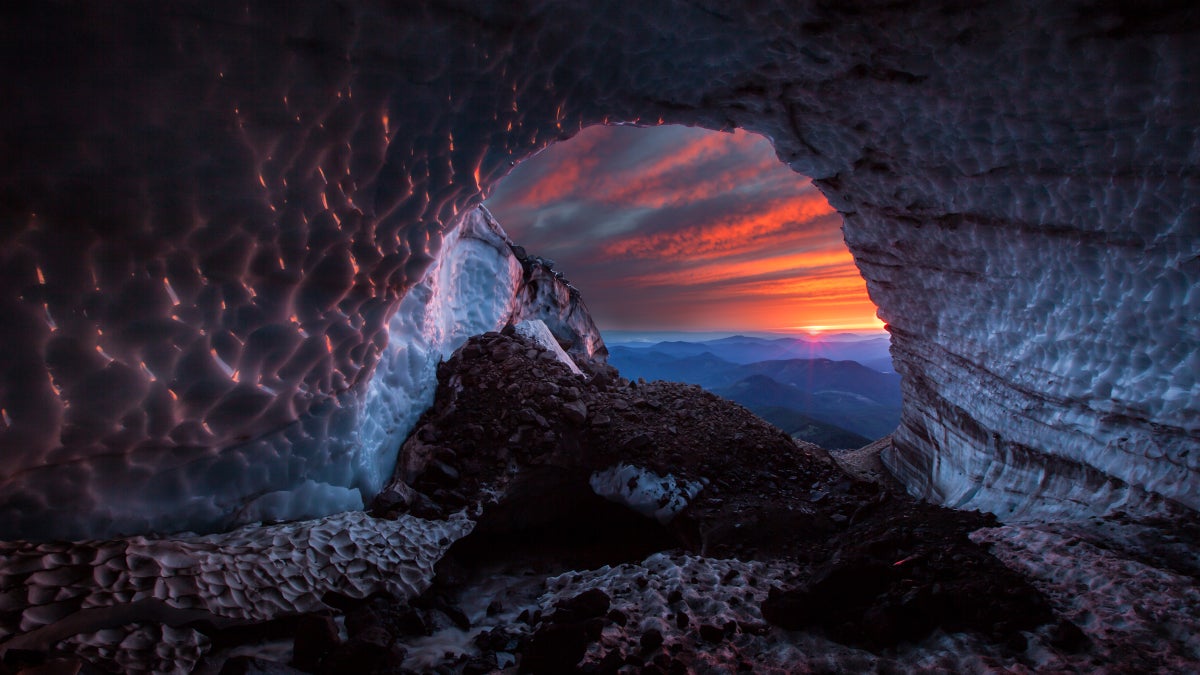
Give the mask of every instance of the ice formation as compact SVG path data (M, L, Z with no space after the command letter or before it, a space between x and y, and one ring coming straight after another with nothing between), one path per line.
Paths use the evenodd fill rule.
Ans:
M125 644L112 636L131 625L130 637L145 631L167 631L157 636L171 654L158 654L165 662L198 650L206 640L181 626L201 621L220 627L265 621L282 616L328 609L323 599L330 592L358 600L382 592L404 600L420 594L433 582L434 564L453 542L471 530L472 522L462 514L445 521L429 521L405 515L396 520L378 520L358 511L312 521L266 526L252 526L224 534L163 539L134 538L66 544L0 543L0 616L0 651L15 649L47 649L66 638L84 646ZM146 655L130 654L126 657L145 665ZM127 637L131 644L145 642L143 638Z
M627 617L624 626L606 625L599 639L588 646L581 665L594 668L613 652L623 656L646 652L642 636L654 630L662 637L661 647L652 650L687 659L690 672L736 672L740 670L781 675L799 672L989 672L998 668L998 661L991 661L988 647L969 634L938 635L915 646L906 645L893 654L882 655L843 645L817 634L790 632L786 634L764 622L759 606L772 587L784 584L788 568L779 564L658 553L641 562L552 577L546 581L546 593L538 599L545 613L557 602L597 588L612 596L612 608ZM1062 667L1066 664L1051 662L1045 665Z
M546 348L554 355L557 360L565 365L576 375L582 375L581 369L560 346L546 324L539 319L519 321L513 328L516 333L530 339Z
M1016 525L980 530L970 536L974 541L993 545L991 550L1008 566L1021 572L1050 597L1063 616L1077 625L1086 627L1095 644L1092 664L1071 664L1084 670L1125 659L1126 668L1186 672L1200 662L1200 625L1195 608L1200 606L1200 595L1193 577L1151 559L1116 548L1111 542L1091 543L1070 525L1053 524L1029 526Z
M703 481L686 481L671 475L661 476L652 471L624 463L620 463L606 470L593 473L588 483L596 494L609 500L624 505L641 514L667 525L700 491L704 485Z
M1160 497L1199 508L1200 426L1200 215L1197 192L1200 26L1187 3L1147 9L1101 2L883 3L868 8L821 2L597 2L462 3L438 0L413 7L371 1L215 4L190 2L40 3L4 10L0 190L0 537L56 537L231 527L245 518L316 515L354 506L380 484L403 428L423 396L424 369L451 334L445 317L486 324L491 301L442 312L422 298L481 298L513 284L512 262L456 264L455 225L514 163L592 123L674 123L746 129L771 137L781 159L811 178L845 217L844 236L892 333L896 370L904 376L905 412L888 462L913 491L944 503L989 509L1006 516L1153 509ZM529 279L548 276L537 261L521 265ZM555 332L572 323L566 310L546 324Z

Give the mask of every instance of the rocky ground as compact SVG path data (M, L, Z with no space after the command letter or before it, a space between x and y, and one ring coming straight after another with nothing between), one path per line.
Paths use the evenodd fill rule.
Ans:
M492 333L473 338L440 367L436 401L403 446L395 478L369 509L376 522L430 523L430 532L454 533L428 544L441 554L431 586L411 594L326 592L323 610L285 613L271 620L216 628L196 622L183 626L139 627L107 647L95 636L48 651L8 649L0 673L152 671L219 673L570 673L1029 671L1178 672L1199 661L1196 527L1104 520L1089 525L1000 525L991 515L940 508L909 498L878 462L878 445L834 454L795 441L742 408L688 384L625 381L612 367L590 362L576 375L557 352L521 335Z
M465 590L501 568L547 576L572 570L607 570L608 579L518 618L517 624L479 631L471 648L440 667L481 673L512 662L526 672L617 671L647 672L761 667L734 647L744 636L761 636L777 629L811 631L837 643L872 652L918 641L936 631L968 631L1015 654L1025 649L1023 633L1045 625L1067 642L1079 631L1056 620L1042 594L968 538L969 532L997 524L992 517L938 508L847 473L822 448L798 443L742 408L693 386L661 382L628 382L607 366L593 364L583 378L573 374L541 346L508 335L490 334L472 340L440 368L437 399L404 447L396 483L375 502L376 516L410 513L438 519L474 503L486 504L474 531L451 548L428 597L444 613ZM588 482L593 475L626 464L681 483L703 486L672 519L664 523L597 495ZM712 585L706 596L728 587L750 589L746 595L731 594L739 610L688 611L679 607L689 590L637 572L644 560L657 554L660 573L704 567ZM622 590L639 590L638 606L651 600L639 596L657 584L664 597L666 630L647 625L644 606L638 626L629 621L630 609L612 608ZM438 627L413 623L392 636L398 643ZM622 634L605 650L605 632Z

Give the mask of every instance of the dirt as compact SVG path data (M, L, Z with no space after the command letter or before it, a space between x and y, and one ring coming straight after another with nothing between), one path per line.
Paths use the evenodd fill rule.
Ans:
M494 333L472 339L440 367L436 400L403 447L394 487L374 505L380 516L411 510L426 517L442 517L467 505L484 504L476 531L450 549L439 583L445 588L464 583L474 571L503 559L538 570L584 569L636 560L656 551L677 550L718 558L787 562L795 572L784 588L773 590L761 608L765 619L783 628L819 631L844 644L877 650L919 640L937 629L974 632L1019 651L1024 649L1020 632L1054 620L1043 595L967 538L967 533L996 523L992 516L941 508L912 499L881 475L877 448L833 458L824 449L794 440L741 407L688 384L629 382L607 365L591 363L583 377L573 374L547 351L519 337ZM705 484L689 505L666 526L594 495L587 477L619 462ZM565 659L577 658L603 621L593 616L564 628L550 618L533 626L534 640L524 643L529 671L561 670Z

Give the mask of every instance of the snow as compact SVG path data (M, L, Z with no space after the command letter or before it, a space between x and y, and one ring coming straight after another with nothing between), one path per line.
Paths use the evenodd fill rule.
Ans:
M976 543L991 544L993 553L1006 565L1023 573L1049 598L1059 614L1085 631L1094 642L1086 661L1071 665L1089 671L1106 663L1121 663L1128 668L1165 672L1189 672L1200 662L1200 592L1193 577L1173 570L1147 556L1144 550L1123 550L1112 541L1091 538L1086 528L1070 524L1050 524L1031 526L1009 526L979 530L970 536ZM1193 565L1200 563L1194 550L1189 552Z
M8 590L0 601L5 618L0 624L2 649L47 649L66 637L71 645L91 645L117 652L116 661L148 664L194 661L209 641L189 629L176 630L156 624L204 621L223 627L245 620L259 622L292 615L329 609L321 599L332 591L358 600L382 592L404 600L418 595L432 583L435 563L452 543L469 532L474 524L461 512L444 521L429 521L405 515L395 520L377 520L359 511L316 520L276 525L257 524L224 534L154 539L144 537L70 544L0 543L0 586ZM159 638L165 642L161 650L154 646Z
M189 3L185 11L131 3L92 13L53 3L33 5L0 44L17 104L0 109L4 235L0 269L0 537L68 538L235 527L246 514L280 517L342 509L378 489L406 427L428 397L430 363L462 334L500 321L517 268L454 231L512 165L589 124L680 123L720 130L737 126L770 137L781 160L809 177L843 215L845 239L892 334L894 365L904 379L905 411L888 464L915 493L942 503L991 510L1011 520L1123 510L1151 513L1165 500L1200 509L1200 247L1194 167L1200 164L1197 31L1184 6L1148 14L1015 0L962 10L945 4L883 5L850 14L832 4L767 2L717 11L698 3L551 3L528 22L525 8L486 2L468 12L412 11L399 5L297 1L286 6ZM552 316L539 316L571 355L597 349L569 288L516 288L531 307L553 296ZM485 256L474 263L453 253L461 244ZM532 280L548 276L541 266L520 270Z
M545 613L557 603L592 589L602 590L612 598L611 608L627 616L626 626L606 625L599 640L589 646L580 667L595 666L610 652L652 658L641 649L641 638L646 630L658 630L664 638L662 652L690 661L692 671L722 673L743 671L746 663L755 673L840 672L885 673L918 671L939 672L985 672L1002 670L1005 665L987 645L971 635L936 633L918 645L904 645L893 654L879 654L842 645L816 633L786 632L765 623L759 607L772 587L785 585L789 571L786 565L657 553L638 563L563 574L546 580L546 591L538 600ZM728 629L728 638L715 645L704 640L699 631L701 623Z
M366 395L365 411L359 433L365 451L360 462L361 472L371 494L377 493L391 476L400 447L421 414L432 404L436 382L436 366L472 335L503 329L513 313L523 270L506 243L506 235L485 210L472 211L460 227L452 231L443 242L443 250L420 284L409 291L389 324L390 339Z
M593 473L589 480L589 485L596 494L616 503L621 504L647 517L653 518L665 526L703 489L706 481L687 481L668 474L663 476L649 470L624 463L620 463L607 469Z
M561 348L548 327L541 319L521 321L513 327L517 334L530 339L546 348L562 363L577 375L582 375L582 372L576 363Z

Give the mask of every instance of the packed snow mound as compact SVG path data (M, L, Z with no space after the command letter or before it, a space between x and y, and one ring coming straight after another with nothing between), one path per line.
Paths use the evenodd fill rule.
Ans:
M586 592L598 590L611 597L611 611L625 618L621 623L605 625L598 639L587 646L580 663L584 669L636 657L647 661L680 662L686 672L734 672L748 667L752 672L779 675L798 672L845 672L882 673L911 671L958 672L984 672L1004 661L996 657L996 650L973 634L940 634L884 655L844 645L818 633L783 631L766 623L759 608L770 591L785 584L790 570L781 564L658 553L641 562L559 575L546 580L547 592L538 599L543 613Z
M470 531L473 524L463 513L443 521L429 521L406 515L393 520L377 520L359 511L318 520L269 526L255 525L225 534L157 539L141 537L106 541L34 544L20 541L0 544L0 587L5 588L0 626L0 649L47 649L63 639L79 645L124 643L112 637L113 626L146 622L178 625L205 620L219 627L266 621L280 617L329 609L323 600L330 592L358 600L382 592L403 600L421 594L433 581L435 564L452 543ZM187 630L166 636L169 648L178 643L200 649ZM169 630L134 626L131 635L146 630ZM148 655L129 654L128 659L146 659Z
M1048 596L1062 616L1077 625L1086 626L1093 643L1089 660L1070 664L1078 670L1104 669L1105 664L1121 663L1123 669L1166 672L1185 672L1194 670L1200 659L1200 593L1195 581L1195 550L1190 550L1192 570L1174 570L1142 552L1125 550L1110 539L1088 540L1087 533L1065 524L1033 525L982 529L970 535L973 541L990 546L994 554L1008 566L1030 579L1032 584Z
M456 265L453 228L514 163L592 123L676 123L759 132L771 138L781 159L814 181L843 215L845 238L892 333L895 366L904 379L905 412L888 463L916 493L943 503L989 509L1006 516L1152 509L1161 497L1200 508L1200 239L1196 233L1200 53L1195 9L1174 3L1150 12L1099 2L1069 4L1011 0L967 8L948 2L846 8L838 3L769 1L734 8L701 2L430 3L419 9L367 1L219 4L189 0L179 3L127 2L93 12L76 4L40 3L11 11L0 46L13 104L0 109L2 255L0 259L0 536L76 536L235 526L242 509L281 516L342 509L377 489L405 425L426 395L428 362L460 329L445 329L444 317L484 324L495 318L436 304L482 298L480 309L500 311L515 271L498 250L492 264ZM562 344L573 311L544 320ZM522 279L546 278L545 268L522 264ZM525 287L534 300L572 293Z
M521 321L514 326L514 332L518 335L525 337L546 348L557 360L565 365L576 375L582 375L580 368L562 348L557 342L545 323L538 319Z
M620 463L611 468L593 473L589 479L589 485L597 495L626 506L647 517L653 518L665 525L687 506L703 487L706 480L690 481L679 479L672 475L662 476L652 471L628 464Z

